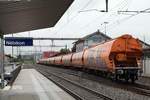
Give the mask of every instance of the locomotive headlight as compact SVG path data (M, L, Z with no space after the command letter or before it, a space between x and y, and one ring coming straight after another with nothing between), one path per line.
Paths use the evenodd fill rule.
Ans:
M117 70L117 74L123 74L123 70Z

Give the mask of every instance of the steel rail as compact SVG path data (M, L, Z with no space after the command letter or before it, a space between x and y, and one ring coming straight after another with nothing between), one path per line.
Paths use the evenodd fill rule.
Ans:
M43 71L50 75L52 75L56 77L66 81L70 83L83 89L99 97L104 99L105 100L114 100L112 99L111 98L106 96L102 94L87 87L81 85L77 83L67 79L63 77L57 75L53 73L47 72L47 70Z
M64 86L52 79L53 78L47 77L49 76L45 74L40 70L38 70L41 74L50 80L58 86L68 93L72 96L77 100L84 100L82 97L72 91L68 89Z
M150 97L150 89L149 91L150 87L145 85L134 83L136 84L131 85L130 83L130 85L126 85L127 88L121 88L121 89L133 92L139 94L144 95ZM68 74L70 75L79 76L75 74L70 73L72 74ZM61 77L56 75L55 75L57 77ZM57 73L58 73L58 72L57 71ZM64 73L64 72L63 71L63 73ZM92 91L93 91L93 90L92 89Z

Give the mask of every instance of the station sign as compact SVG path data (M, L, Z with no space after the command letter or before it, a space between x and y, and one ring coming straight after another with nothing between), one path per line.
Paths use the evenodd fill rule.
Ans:
M33 38L24 38L20 37L22 38L18 37L5 37L5 46L33 46Z

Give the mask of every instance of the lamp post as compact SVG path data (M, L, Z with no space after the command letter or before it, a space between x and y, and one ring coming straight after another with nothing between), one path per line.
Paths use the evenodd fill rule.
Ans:
M104 22L105 28L105 36L106 34L107 29L106 31L106 25L110 22Z
M106 35L107 32L106 27L106 25L110 22L104 22L100 25L104 25L104 34ZM107 40L106 38L105 41Z

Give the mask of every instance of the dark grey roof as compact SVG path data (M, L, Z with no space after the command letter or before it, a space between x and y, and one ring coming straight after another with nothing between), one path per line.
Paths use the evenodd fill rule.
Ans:
M106 35L98 30L98 31L95 32L85 36L85 37L82 38L77 41L73 42L73 45L75 43L79 43L95 35L99 34L108 39L112 39L112 38Z
M150 44L147 43L141 40L139 41L144 44L150 48Z
M81 39L80 39L77 41L73 42L74 45L76 42L76 44L81 42L97 34L100 34L104 37L108 39L112 39L112 38L106 35L98 30L98 31L95 32L88 35L87 35ZM147 43L141 40L139 41L144 44L150 48L150 44Z
M97 31L86 36L82 38L84 40L85 38L85 40L89 38L90 37L95 36L93 35L99 34L108 39L112 39L112 38L106 35L98 30L99 31Z
M0 34L6 34L22 32L27 31L39 29L53 27L58 21L71 4L72 4L73 0L15 0L5 0L7 1L2 0L1 2L0 0Z

